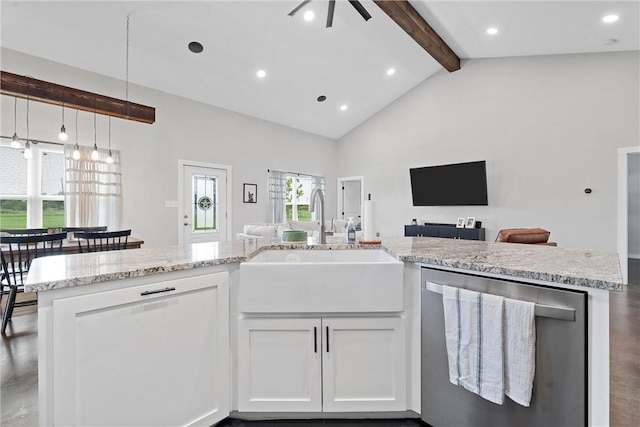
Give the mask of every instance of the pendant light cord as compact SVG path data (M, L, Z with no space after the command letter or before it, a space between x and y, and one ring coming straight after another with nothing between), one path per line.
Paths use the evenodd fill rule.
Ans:
M93 120L94 130L94 149L98 148L97 147L97 139L96 114L96 101L94 97L94 116Z
M129 95L129 55L130 33L130 14L127 14L126 21L126 52L125 87L126 112L127 118L129 118L130 114L130 107L128 93Z
M76 109L75 127L76 147L74 148L78 149L78 114L79 110Z
M26 143L29 143L29 95L27 95L26 112L26 118L27 136L26 140L27 139Z
M17 134L17 97L14 97L14 134Z
M110 145L111 137L111 116L109 116L108 121L109 119L108 126L109 126L108 131L108 143L109 155L111 155L111 149Z

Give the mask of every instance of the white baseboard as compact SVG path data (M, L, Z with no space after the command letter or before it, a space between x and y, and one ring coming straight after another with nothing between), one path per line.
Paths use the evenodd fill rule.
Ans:
M628 254L628 258L639 259L640 259L640 254Z

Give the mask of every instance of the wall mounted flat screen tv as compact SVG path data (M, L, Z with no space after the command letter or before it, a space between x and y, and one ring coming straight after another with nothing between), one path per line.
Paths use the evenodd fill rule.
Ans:
M415 168L410 168L410 174L413 202L413 206L455 206L478 205L488 205L486 170L486 161L481 161L471 162Z

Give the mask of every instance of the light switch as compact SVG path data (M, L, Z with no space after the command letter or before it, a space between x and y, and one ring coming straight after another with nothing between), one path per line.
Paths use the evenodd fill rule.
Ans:
M178 201L176 200L166 200L165 203L165 207L168 208L177 208L178 206Z

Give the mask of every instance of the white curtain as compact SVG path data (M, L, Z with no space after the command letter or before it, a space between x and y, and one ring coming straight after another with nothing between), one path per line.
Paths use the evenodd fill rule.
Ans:
M287 173L283 171L269 170L269 207L271 215L271 223L280 223L285 222L286 216L285 205L286 201L285 197Z
M66 144L65 149L65 208L66 226L73 227L107 226L109 230L119 230L121 225L122 205L122 192L120 165L120 151L112 150L113 164L108 164L105 160L109 154L107 150L99 149L100 159L96 161L91 160L92 147L80 146L80 160L73 159L74 145Z

